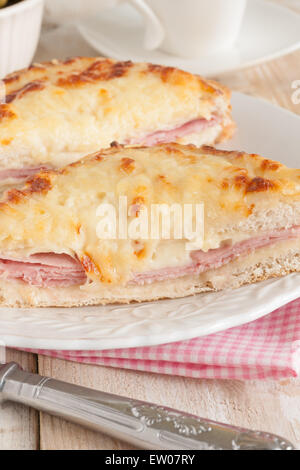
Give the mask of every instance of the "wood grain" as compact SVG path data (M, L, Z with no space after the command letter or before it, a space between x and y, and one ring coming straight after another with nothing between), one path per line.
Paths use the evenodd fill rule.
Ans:
M71 363L39 356L39 369L40 373L71 382L103 391L140 399L172 407L208 418L253 429L263 430L283 435L300 448L300 397L299 380L291 379L279 381L264 381L198 380L117 369ZM131 449L131 447L101 434L85 430L60 419L41 414L41 449L83 449Z

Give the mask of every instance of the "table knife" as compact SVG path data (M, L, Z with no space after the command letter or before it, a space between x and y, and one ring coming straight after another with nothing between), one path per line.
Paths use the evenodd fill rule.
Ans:
M31 373L22 370L17 363L12 362L0 366L0 403L7 401L17 402L68 420L127 442L140 449L164 450L294 450L293 445L285 439L276 435L259 431L254 431L219 423L166 407L133 399L102 392Z

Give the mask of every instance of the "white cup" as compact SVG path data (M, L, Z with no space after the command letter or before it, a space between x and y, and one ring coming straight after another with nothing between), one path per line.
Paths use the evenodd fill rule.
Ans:
M144 47L148 50L153 50L158 48L175 55L190 58L194 58L215 53L232 47L238 36L246 6L247 0L126 0L131 4L142 14L145 20L145 28Z

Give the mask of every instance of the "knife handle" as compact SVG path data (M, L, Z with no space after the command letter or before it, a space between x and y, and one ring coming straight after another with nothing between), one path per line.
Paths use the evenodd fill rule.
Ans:
M288 450L295 449L291 443L280 437L272 434L235 427L200 418L196 416L161 406L94 390L23 371L16 363L10 363L0 368L0 400L18 402L63 418L76 423L104 433L143 449L170 450Z

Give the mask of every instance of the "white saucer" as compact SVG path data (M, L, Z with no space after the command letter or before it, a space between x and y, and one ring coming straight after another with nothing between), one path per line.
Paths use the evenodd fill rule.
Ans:
M234 48L215 55L195 60L185 59L170 55L162 51L147 51L143 49L143 21L141 17L130 5L124 4L109 10L101 11L98 15L78 25L80 33L90 45L102 54L120 60L144 61L177 67L207 76L213 76L222 73L239 69L273 59L296 50L300 47L300 15L284 7L261 0L249 0L240 35Z

